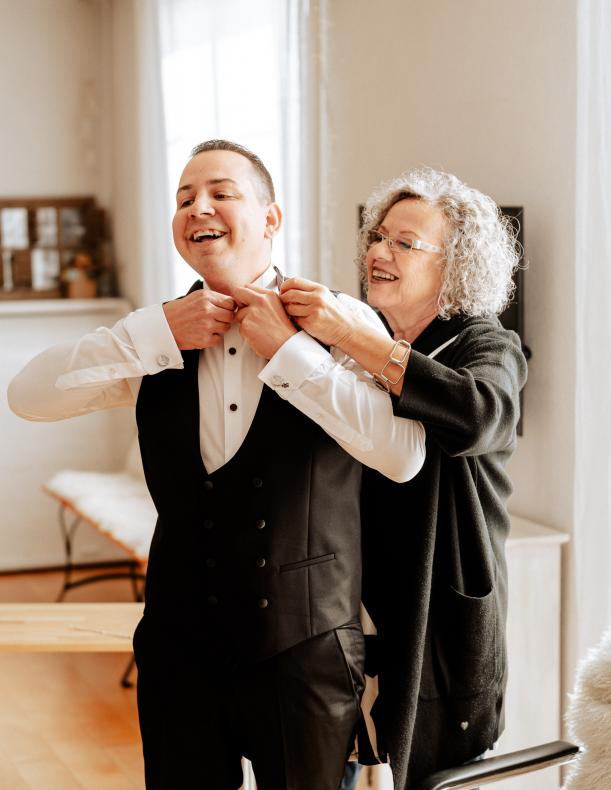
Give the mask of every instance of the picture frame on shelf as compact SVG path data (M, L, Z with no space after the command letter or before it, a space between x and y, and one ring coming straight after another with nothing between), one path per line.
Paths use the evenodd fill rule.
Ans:
M109 230L105 211L98 207L94 197L14 198L0 198L0 299L81 298L116 295L116 289Z

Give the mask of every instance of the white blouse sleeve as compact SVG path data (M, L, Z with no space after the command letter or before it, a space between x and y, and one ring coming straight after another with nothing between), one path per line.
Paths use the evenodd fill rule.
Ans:
M285 342L259 375L262 381L318 424L349 453L358 460L397 482L404 482L415 476L423 464L425 455L425 432L422 423L393 415L391 397L376 386L372 376L353 360L334 347L329 352L308 334L301 331ZM350 309L359 311L366 320L379 328L383 326L374 312L367 306L341 293L339 297Z

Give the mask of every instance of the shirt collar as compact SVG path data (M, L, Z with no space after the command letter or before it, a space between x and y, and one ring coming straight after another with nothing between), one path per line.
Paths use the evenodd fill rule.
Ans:
M277 268L271 265L251 284L253 285L271 290L278 290L278 282Z
M278 291L280 285L284 279L284 276L277 267L271 265L251 284L253 285L271 290ZM187 292L190 293L199 288L209 289L209 287L203 279L195 282Z

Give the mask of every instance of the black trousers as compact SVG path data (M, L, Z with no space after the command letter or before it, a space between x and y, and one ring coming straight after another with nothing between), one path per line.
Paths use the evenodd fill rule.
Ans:
M241 757L251 759L259 790L339 790L347 757L352 749L355 729L360 716L360 700L364 686L364 639L358 621L313 638L264 661L230 667L212 659L194 643L169 648L144 618L134 636L134 649L138 671L138 707L144 755L146 790L238 790L242 784Z

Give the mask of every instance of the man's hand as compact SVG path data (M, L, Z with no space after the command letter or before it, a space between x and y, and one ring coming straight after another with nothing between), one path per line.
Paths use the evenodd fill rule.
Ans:
M353 330L353 321L352 317L328 288L315 282L302 278L293 277L287 279L282 283L280 297L286 311L302 329L325 345L334 346L341 348L343 343L348 340Z
M163 307L166 318L179 349L185 350L192 349L203 349L219 344L222 334L228 331L235 317L235 302L231 297L211 290L200 289L182 298L167 302Z
M241 306L236 314L236 318L240 323L240 333L256 354L265 359L269 360L284 343L293 335L298 332L286 314L280 298L275 292L255 286L248 285L242 288L233 288L233 294L236 300Z

